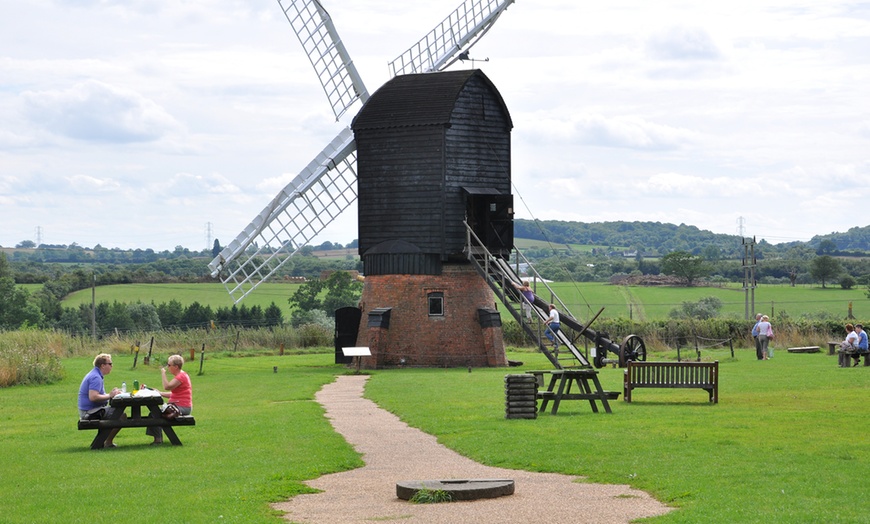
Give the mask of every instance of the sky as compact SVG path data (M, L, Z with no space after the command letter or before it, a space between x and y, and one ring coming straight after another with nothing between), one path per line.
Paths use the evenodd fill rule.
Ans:
M500 92L512 117L512 178L516 218L591 222L644 221L692 225L716 233L752 236L777 244L870 225L870 2L826 0L738 0L714 3L683 0L516 0L470 53L471 59L450 68L481 68ZM358 104L337 123L313 70L276 0L187 0L179 2L144 0L0 0L0 246L12 247L23 241L127 249L211 249L214 238L225 246L353 119ZM389 79L388 64L457 8L461 0L406 2L379 0L322 0L370 93ZM346 244L357 237L355 207L339 218L316 239Z

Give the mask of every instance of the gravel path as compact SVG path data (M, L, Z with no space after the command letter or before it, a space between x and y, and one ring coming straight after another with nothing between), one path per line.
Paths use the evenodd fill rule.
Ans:
M367 375L338 376L336 381L323 387L316 395L316 400L325 407L327 417L333 426L363 456L366 466L351 471L323 476L306 484L323 492L317 494L299 495L286 502L273 504L274 509L285 512L289 522L319 524L392 521L432 524L470 522L477 524L521 522L525 524L627 523L634 519L663 514L671 510L644 492L622 485L604 485L575 482L575 478L565 475L537 473L484 466L462 456L437 443L434 437L410 427L395 416L362 397ZM504 478L515 480L515 494L494 499L434 504L413 504L396 497L396 482L410 480L471 479Z

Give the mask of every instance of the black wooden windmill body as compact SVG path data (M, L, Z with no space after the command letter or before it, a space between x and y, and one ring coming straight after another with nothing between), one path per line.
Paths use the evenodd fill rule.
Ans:
M342 130L330 144L209 264L213 276L221 278L236 303L267 279L359 197L359 239L366 277L358 344L373 346L369 367L388 365L505 365L499 320L492 291L468 263L467 240L471 232L499 256L508 256L513 246L512 201L510 191L510 117L498 91L480 70L442 72L481 38L514 0L466 0L431 32L390 64L394 77L371 98L325 10L317 0L278 0L315 69L338 120L358 100L364 104L351 127Z
M497 366L506 364L498 314L491 288L468 261L469 233L483 240L489 253L507 258L513 248L513 209L510 181L510 116L500 95L486 76L478 70L396 76L373 95L351 124L357 143L359 207L359 252L364 264L365 282L361 313L366 322L359 328L357 341L371 348L370 367L405 365L440 366Z

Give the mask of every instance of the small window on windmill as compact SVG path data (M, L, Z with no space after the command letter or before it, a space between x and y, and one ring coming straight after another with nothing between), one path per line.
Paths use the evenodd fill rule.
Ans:
M443 292L432 292L428 294L428 300L429 316L444 316L444 296Z

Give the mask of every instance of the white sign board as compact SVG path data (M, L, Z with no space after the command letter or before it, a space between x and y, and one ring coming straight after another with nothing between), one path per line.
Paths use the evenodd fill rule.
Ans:
M343 347L342 350L344 356L348 357L352 357L371 356L370 347Z

